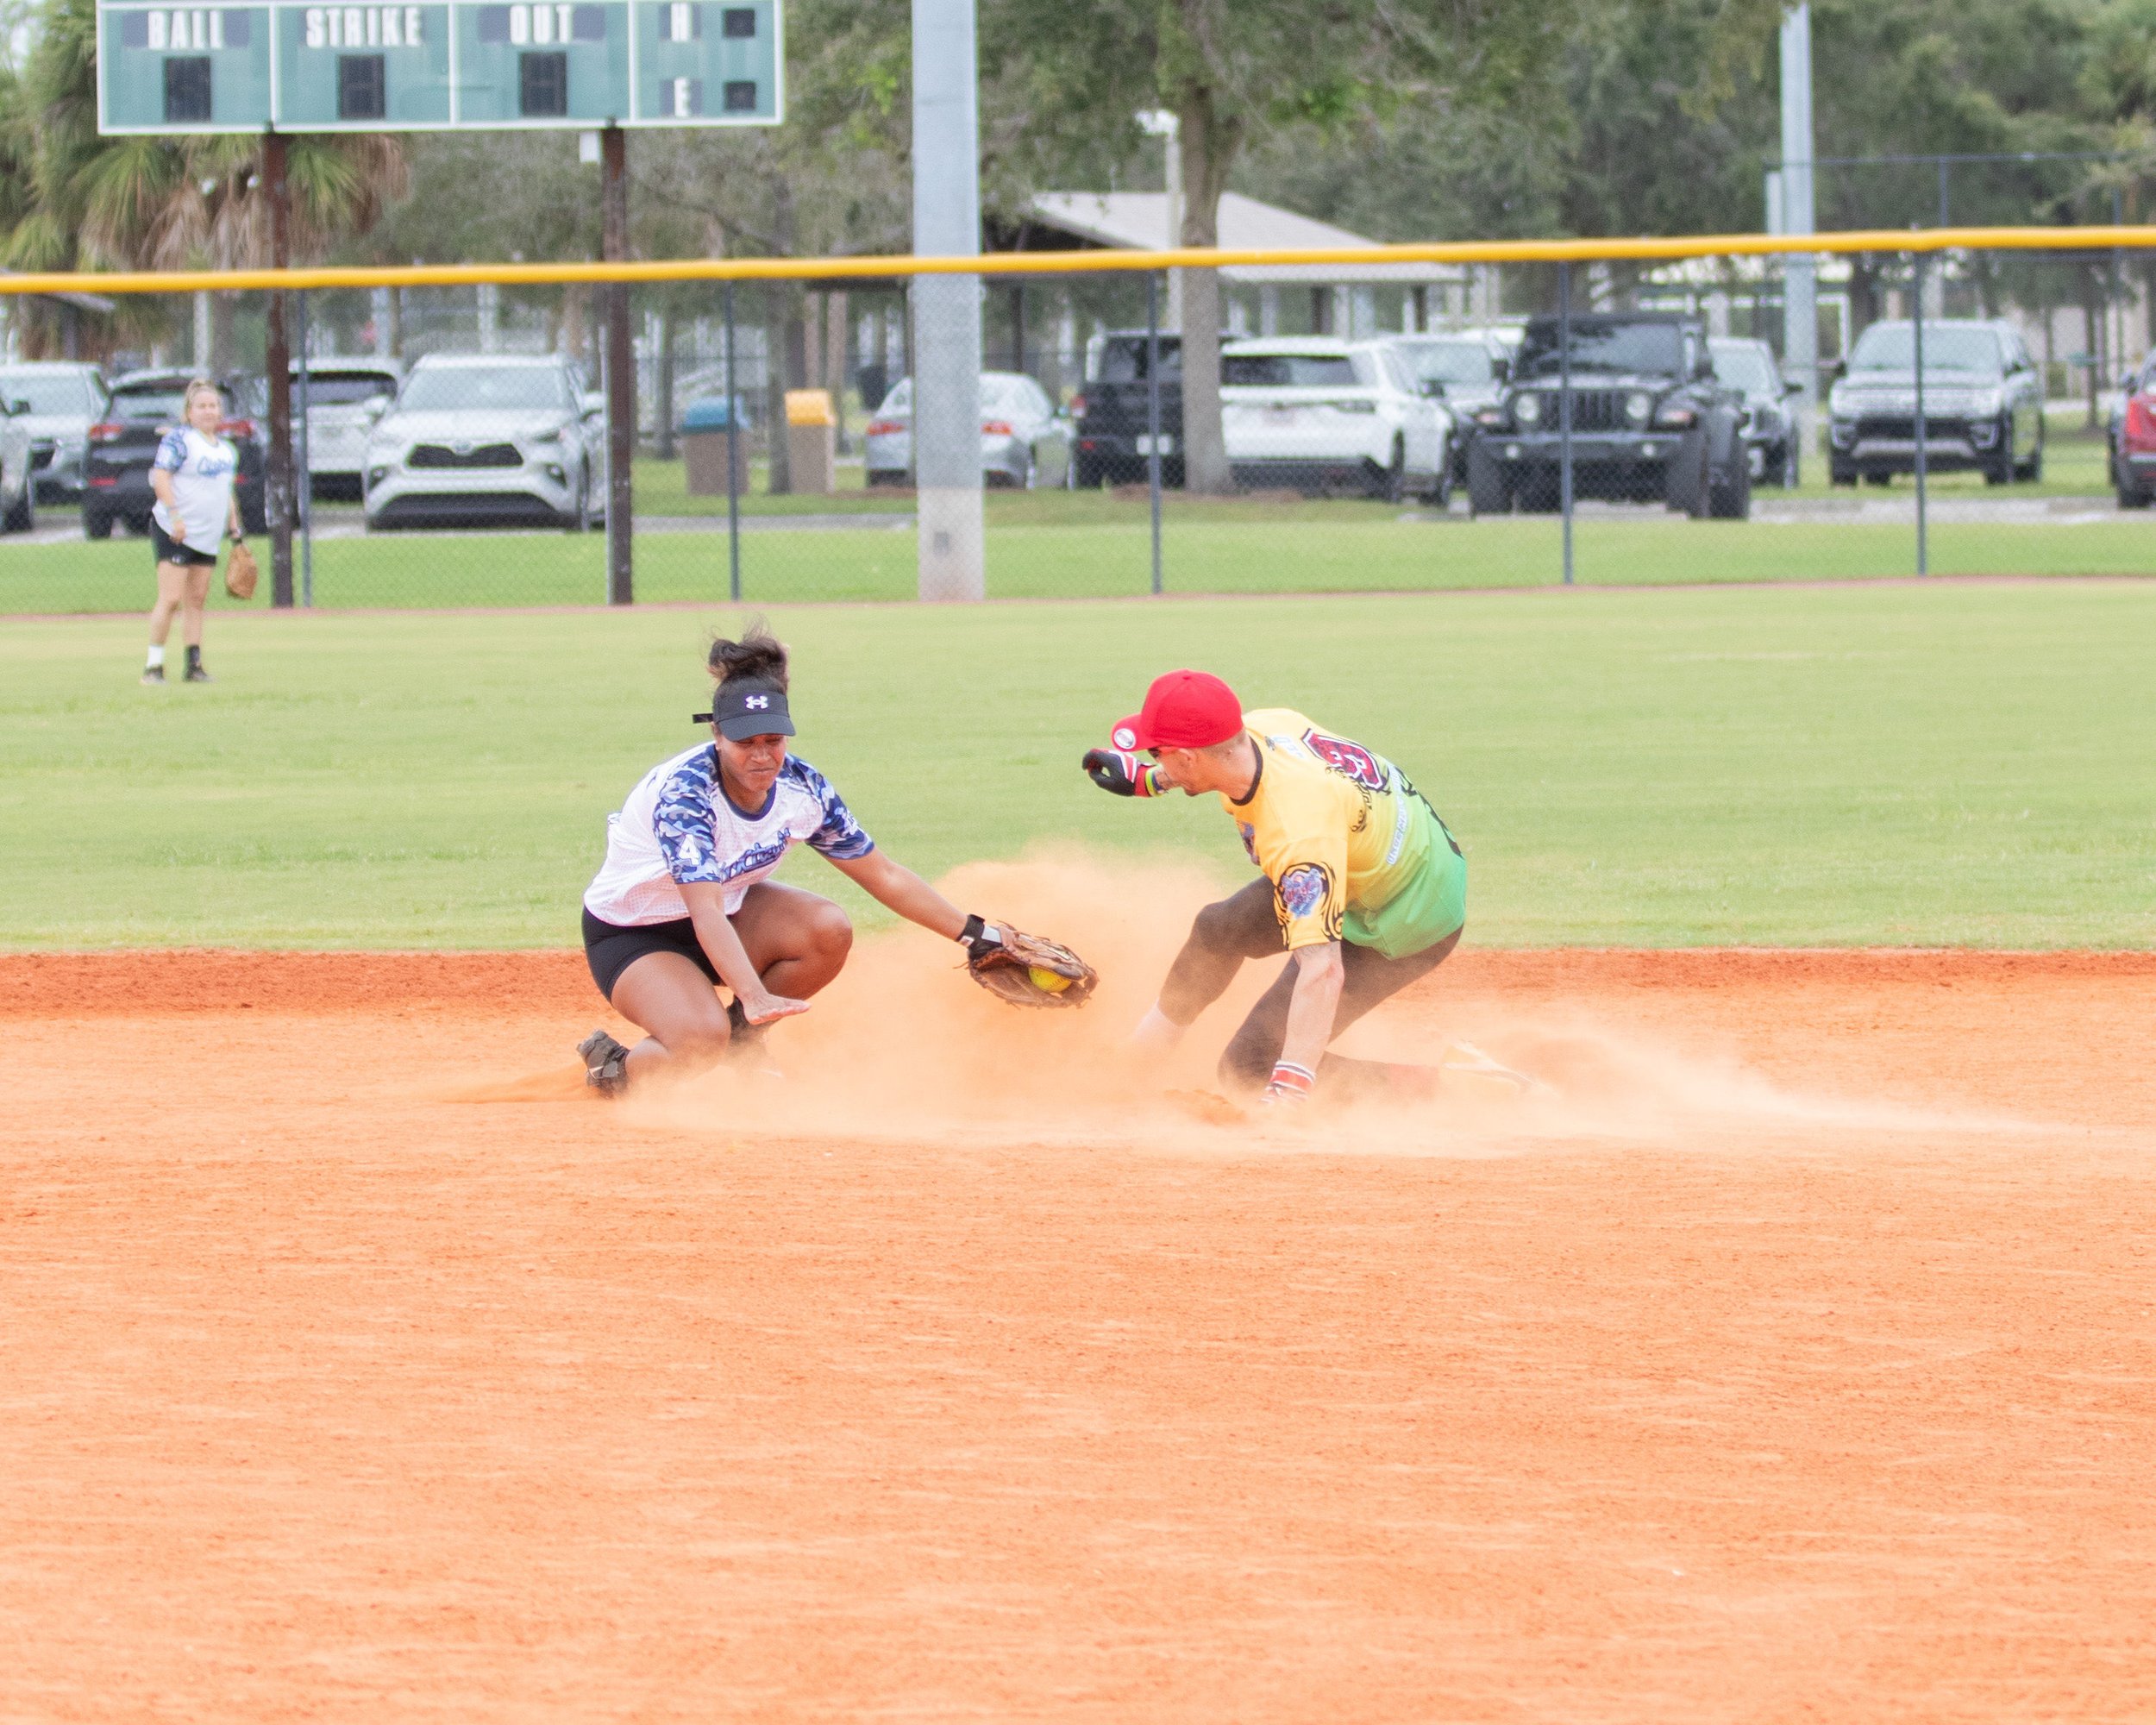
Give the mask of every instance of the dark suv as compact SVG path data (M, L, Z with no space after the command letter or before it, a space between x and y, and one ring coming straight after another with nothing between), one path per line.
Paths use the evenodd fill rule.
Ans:
M2045 436L2042 383L2019 335L2009 327L1973 319L1927 319L1924 329L1924 448L1927 472L1977 469L1990 486L2041 477ZM1828 444L1831 482L1835 485L1887 484L1894 474L1914 473L1916 455L1915 332L1912 322L1896 320L1872 323L1858 340L1829 398Z
M1150 459L1148 340L1145 330L1108 332L1092 344L1081 395L1071 405L1077 429L1071 480L1078 488L1147 481ZM1183 424L1180 336L1163 333L1157 337L1160 359L1160 424L1163 485L1179 488L1183 481L1182 437Z
M185 391L193 373L185 371L143 371L123 375L111 385L106 418L90 427L81 516L86 537L110 538L116 521L136 534L147 534L154 497L150 483L150 469L165 432L183 423ZM258 378L232 378L217 383L224 402L221 434L234 442L238 457L235 492L247 532L266 532L266 385Z
M1695 518L1747 518L1751 495L1749 459L1741 432L1745 405L1741 394L1716 380L1702 321L1682 314L1637 312L1575 316L1570 321L1570 420L1575 497L1626 501L1661 501ZM1476 413L1467 468L1470 499L1476 514L1554 510L1559 505L1560 377L1565 361L1557 317L1530 319L1507 387L1501 401Z

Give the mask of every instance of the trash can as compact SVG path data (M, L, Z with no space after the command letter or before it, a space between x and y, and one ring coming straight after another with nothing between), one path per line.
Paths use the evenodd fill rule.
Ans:
M721 397L692 403L684 414L681 426L687 492L692 495L721 495L728 493L727 458L729 442L734 445L735 490L745 490L749 455L746 427L730 439L727 430L731 415L729 402Z
M787 449L792 487L797 493L830 494L835 489L836 415L830 392L819 389L787 391L786 394Z

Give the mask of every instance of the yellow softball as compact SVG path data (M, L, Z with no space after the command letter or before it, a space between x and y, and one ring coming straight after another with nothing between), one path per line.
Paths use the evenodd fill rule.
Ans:
M1059 994L1071 987L1071 979L1054 971L1037 965L1029 967L1028 975L1033 985L1045 992Z

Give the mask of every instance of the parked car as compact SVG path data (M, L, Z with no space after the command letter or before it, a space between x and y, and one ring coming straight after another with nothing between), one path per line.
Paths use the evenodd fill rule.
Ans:
M1038 384L1021 373L987 372L981 374L981 456L984 479L990 486L1063 487L1071 481L1072 430L1069 417L1059 411ZM865 428L864 444L868 483L873 486L912 483L912 380L906 377L894 385Z
M98 367L82 361L28 362L0 367L0 402L27 401L29 412L22 418L31 440L31 456L36 476L37 502L78 504L85 490L89 428L107 417L108 392Z
M586 530L604 520L606 499L604 404L583 391L581 375L558 356L429 355L420 358L404 379L393 405L374 423L367 450L364 507L370 530L423 523L544 521L573 531Z
M1514 344L1490 330L1470 329L1452 334L1401 336L1392 342L1426 393L1442 400L1460 426L1470 424L1481 411L1499 404L1513 364ZM1464 481L1467 438L1455 436L1454 482Z
M2108 439L2109 479L2122 509L2145 509L2156 499L2156 354L2153 354L2135 370L2121 378L2121 392L2109 416Z
M1442 403L1423 393L1420 382L1387 341L1353 342L1315 336L1237 340L1224 346L1221 364L1222 430L1229 462L1238 486L1282 486L1307 492L1350 485L1376 498L1398 502L1411 492L1441 505L1450 500L1455 418Z
M306 373L306 459L313 497L357 499L363 494L367 450L375 423L398 394L402 371L395 361L323 359L310 360ZM300 401L300 373L297 363L293 367L293 411L298 415Z
M1796 419L1788 399L1802 391L1802 385L1784 380L1771 346L1755 338L1709 338L1709 353L1716 379L1744 396L1745 417L1741 429L1749 457L1750 478L1755 482L1791 486L1797 483L1799 442Z
M22 398L0 397L0 532L28 532L35 527L36 488L28 400Z
M147 534L154 497L149 480L150 467L165 433L183 424L185 388L195 374L186 370L143 370L127 373L112 381L105 417L90 428L81 513L86 537L109 538L116 522L135 534ZM264 420L266 392L261 378L241 376L216 380L224 404L220 433L236 445L235 494L246 530L258 535L266 530L266 441Z
M1558 508L1564 416L1562 380L1568 367L1574 496L1624 501L1656 501L1696 518L1746 518L1750 509L1750 467L1742 436L1743 398L1714 378L1701 320L1681 313L1626 312L1574 316L1566 341L1558 317L1540 316L1527 322L1511 379L1501 403L1477 414L1468 462L1469 492L1476 514Z
M1109 331L1088 342L1084 382L1069 411L1075 425L1075 485L1080 489L1148 482L1150 465L1150 392L1148 333L1144 329ZM1160 362L1159 415L1163 485L1179 488L1183 482L1181 349L1179 334L1160 333L1156 337Z
M2018 334L2009 327L1969 319L1927 319L1924 325L1925 453L1927 471L1977 470L1991 486L2041 477L2045 436L2042 388L2039 373ZM1858 339L1829 397L1829 480L1835 485L1886 484L1895 474L1914 473L1916 453L1915 330L1911 321L1894 320L1872 323Z

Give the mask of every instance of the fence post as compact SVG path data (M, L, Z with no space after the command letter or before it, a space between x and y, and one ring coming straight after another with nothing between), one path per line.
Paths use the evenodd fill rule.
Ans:
M309 294L304 289L295 293L298 341L298 490L300 536L300 605L310 609L313 603L311 552L311 471L310 431Z
M293 504L291 408L290 348L285 328L285 292L280 287L271 292L267 306L266 361L268 394L269 442L266 461L265 511L271 541L273 607L291 608L294 604L292 553ZM270 216L272 264L279 271L289 267L289 193L285 138L273 129L265 132L262 142L262 168Z
M1148 451L1148 473L1150 518L1150 593L1156 596L1163 593L1161 401L1159 333L1159 273L1148 271L1146 278L1147 304Z
M730 579L730 599L738 604L742 597L740 549L738 413L739 405L736 375L736 284L730 279L724 285L724 384L727 399L726 447Z
M1570 382L1570 263L1565 260L1558 266L1560 370L1559 376L1560 480L1564 585L1574 585L1572 406Z
M635 367L629 321L630 293L626 282L617 280L606 284L605 367L608 439L606 520L607 603L617 606L633 604L633 461L636 445ZM603 254L608 262L625 261L628 249L624 131L611 122L601 131Z
M1926 395L1924 378L1923 303L1927 257L1921 253L1915 254L1912 274L1913 331L1915 393L1914 397L1915 474L1916 498L1916 573L1921 578L1928 574L1927 537L1927 480Z

